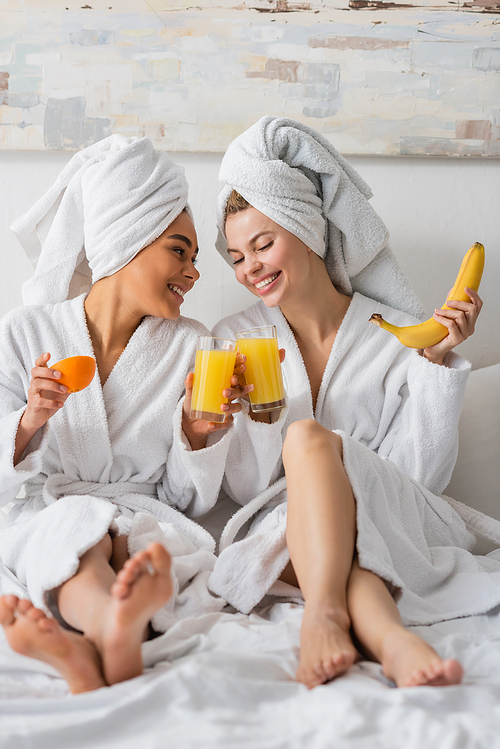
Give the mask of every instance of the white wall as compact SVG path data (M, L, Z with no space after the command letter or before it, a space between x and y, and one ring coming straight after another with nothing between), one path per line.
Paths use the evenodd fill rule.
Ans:
M460 353L471 358L476 368L500 361L500 327L495 306L500 283L500 160L421 159L380 157L350 157L350 161L371 186L374 193L372 204L390 228L392 248L420 296L430 317L435 306L441 306L454 281L463 255L473 242L480 240L486 247L486 267L480 292L485 302L476 334L460 347ZM215 251L215 203L219 187L217 177L221 156L217 154L175 154L174 159L185 167L190 187L190 201L195 215L200 247L199 269L202 276L183 304L183 314L201 319L209 328L220 318L248 305L255 299L236 283L231 270ZM0 316L21 303L21 284L32 274L32 268L9 228L11 222L28 208L47 189L71 156L67 152L0 152Z

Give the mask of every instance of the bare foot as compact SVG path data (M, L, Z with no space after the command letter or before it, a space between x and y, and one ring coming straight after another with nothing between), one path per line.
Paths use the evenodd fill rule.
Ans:
M442 660L431 646L412 632L398 628L395 633L387 636L383 646L382 663L384 674L395 682L398 687L419 686L444 686L460 684L463 676L463 669L460 663L453 659Z
M300 635L301 649L299 667L295 678L310 688L326 682L344 673L358 659L358 654L349 634L350 622L346 612L321 606L314 606L306 602Z
M30 601L19 599L13 595L0 597L0 623L4 628L8 642L15 652L44 662L55 668L67 682L72 693L86 692L106 686L101 669L100 661L97 651L91 642L81 635L63 630L55 619L47 617L43 611L34 607Z
M103 672L108 683L113 684L141 675L143 669L141 649L141 644L146 638L148 625L153 616L172 596L171 565L171 558L167 550L159 543L151 543L146 550L138 553L126 561L111 589L111 600L107 610L101 613L101 618L97 625L97 633L94 638L90 632L89 637L95 642L102 658Z

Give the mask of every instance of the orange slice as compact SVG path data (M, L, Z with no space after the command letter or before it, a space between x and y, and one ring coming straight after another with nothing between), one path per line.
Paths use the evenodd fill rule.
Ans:
M87 356L74 356L62 360L50 366L50 368L61 372L62 376L58 381L61 384L65 385L71 393L77 392L87 387L91 382L95 374L96 368L96 363L93 357Z

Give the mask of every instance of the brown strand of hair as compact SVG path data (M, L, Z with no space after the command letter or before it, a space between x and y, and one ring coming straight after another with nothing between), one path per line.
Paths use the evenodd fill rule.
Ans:
M225 221L227 221L228 217L244 210L251 207L250 203L244 198L235 190L233 190L230 195L227 202L225 212Z

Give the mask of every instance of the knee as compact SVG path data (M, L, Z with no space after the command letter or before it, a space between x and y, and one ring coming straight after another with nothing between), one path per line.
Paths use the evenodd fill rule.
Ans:
M329 450L332 450L341 457L342 453L342 440L340 436L324 427L312 419L307 419L292 423L288 428L283 447L283 459L285 463L289 460L293 460L300 455L308 454L312 451L315 452L325 447Z

